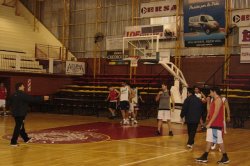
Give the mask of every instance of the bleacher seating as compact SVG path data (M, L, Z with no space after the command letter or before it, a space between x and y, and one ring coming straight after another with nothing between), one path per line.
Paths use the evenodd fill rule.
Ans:
M21 57L21 67L19 71L26 72L45 72L41 65L37 64L40 62L35 61L35 48L36 44L52 45L49 40L41 33L37 31L34 31L34 25L28 22L24 17L15 15L15 8L2 5L0 5L0 54L1 58L0 63L0 70L7 70L14 71L15 69L14 64L15 66L15 60L12 58L17 55ZM51 49L50 52L50 57L57 56L59 51Z
M22 53L16 53L12 52L0 51L0 71L11 71L28 72L45 73L47 72L45 71L47 70L43 69L43 66L39 64L39 62L34 59L36 58L24 56L23 57ZM17 66L20 65L20 69L17 70ZM20 57L19 61L18 59L17 61L17 57Z
M249 119L250 115L250 74L229 74L222 85L221 86L224 90L224 95L228 98L231 110L231 114L233 123L233 127L244 127L244 125L245 121Z
M117 75L117 78L113 75L98 75L94 80L92 76L86 76L75 79L74 84L65 86L58 91L58 93L54 94L53 99L54 111L58 111L60 113L73 113L78 112L79 114L92 115L102 116L107 114L107 103L105 100L108 94L108 86L113 86L118 89L119 89L122 80L128 81L132 86L137 87L142 97L145 102L140 105L141 110L139 114L139 118L147 118L154 115L156 111L155 112L156 103L154 99L157 94L161 88L161 81L167 81L171 86L173 83L173 77L169 75L138 75L130 80L129 75ZM154 84L149 84L156 80L158 81ZM109 81L107 84L107 79Z

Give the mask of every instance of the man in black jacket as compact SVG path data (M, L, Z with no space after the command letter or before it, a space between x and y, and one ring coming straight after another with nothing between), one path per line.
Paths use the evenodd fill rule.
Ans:
M16 91L10 98L10 105L12 113L13 118L14 116L15 122L15 126L13 134L11 141L11 146L18 146L17 140L19 135L21 135L22 139L27 143L31 140L30 139L25 131L24 122L29 107L29 103L36 103L41 102L45 100L47 100L50 98L47 96L43 96L33 97L25 93L24 90L25 88L23 83L17 83L15 89L16 87Z
M193 89L189 88L188 91L188 97L185 99L180 116L183 118L185 117L185 122L187 123L188 135L189 139L188 137L187 147L191 149L194 143L194 140L197 128L198 128L198 124L199 124L202 113L202 109L203 109L201 100L197 97L195 96L194 91Z

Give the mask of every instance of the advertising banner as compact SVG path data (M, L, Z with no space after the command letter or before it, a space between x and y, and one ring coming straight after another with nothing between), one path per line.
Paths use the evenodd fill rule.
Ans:
M176 5L176 1L174 0L167 0L163 1L154 2L146 3L141 3L140 10L140 17L144 18L145 17L158 17L169 16L176 15L176 9L177 9Z
M184 0L184 34L185 46L188 47L194 47L215 46L220 46L224 45L225 41L225 0Z
M112 60L110 61L122 60L124 58L128 58L129 54L129 51L127 50L125 50L124 55L122 50L117 51L119 50L115 51L107 51L107 59Z
M250 44L250 27L242 27L240 28L239 29L239 44Z
M85 74L85 63L83 62L67 61L66 62L66 74L69 75L81 75Z
M246 9L244 10L236 10L232 11L232 18L231 20L232 24L239 26L237 27L246 26L250 26L250 9Z
M176 30L175 26L167 25L145 25L141 26L129 26L125 27L125 37L140 36L156 35L160 35L160 39L169 39L176 38Z
M250 47L241 47L241 50L240 63L250 63Z

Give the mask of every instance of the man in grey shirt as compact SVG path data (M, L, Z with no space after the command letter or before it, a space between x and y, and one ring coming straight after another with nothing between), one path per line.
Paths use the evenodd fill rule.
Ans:
M173 95L170 95L170 93L168 89L167 88L167 84L163 83L162 84L162 91L160 91L157 95L155 100L158 102L159 100L158 114L158 118L157 116L158 122L158 129L156 133L157 135L161 135L162 124L163 122L167 122L168 123L169 131L169 136L173 136L173 133L171 127L171 110L173 111L174 109L175 104L174 100ZM170 100L171 100L173 105L172 109L171 109L171 105Z

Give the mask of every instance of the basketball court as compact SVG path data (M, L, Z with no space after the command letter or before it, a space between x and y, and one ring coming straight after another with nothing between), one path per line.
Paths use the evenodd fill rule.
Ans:
M104 165L119 165L123 166L130 165L145 165L149 166L158 165L176 165L180 166L211 165L219 165L215 162L221 158L221 153L217 150L211 151L208 160L210 161L206 164L196 163L195 158L200 156L203 152L205 147L205 133L198 132L196 138L194 148L190 150L186 148L187 135L186 132L186 126L181 124L174 124L173 129L174 137L164 136L155 136L156 124L156 119L141 120L137 126L120 126L119 119L111 121L106 118L100 118L85 116L60 115L41 113L31 113L26 120L26 129L34 139L34 143L23 143L21 139L19 147L12 147L8 144L11 142L7 140L12 133L14 123L12 117L1 117L1 136L0 144L1 148L0 155L0 164L5 166L14 165L23 165L27 166L40 165ZM250 144L248 140L250 131L242 129L228 129L228 134L225 135L225 140L227 151L231 161L229 165L235 166L236 165L245 166L249 165L249 150ZM167 126L164 130L167 136Z
M0 0L0 78L2 97L0 124L0 166L154 166L198 166L203 165L216 166L222 155L218 147L214 150L210 150L207 164L195 160L204 153L206 146L206 132L202 131L200 123L195 137L195 142L192 148L187 148L187 127L180 115L183 104L188 94L188 87L199 87L203 93L209 91L208 87L217 86L224 92L216 97L226 97L229 102L231 113L224 113L223 118L232 118L227 124L227 133L223 137L226 149L223 156L227 154L230 160L227 166L250 166L249 118L250 102L250 75L249 70L250 58L250 29L249 25L250 7L250 0L242 0L172 0L66 0L62 1L40 0ZM22 119L19 126L22 126L24 117L19 115L14 119L11 114L8 98L19 90L31 96L43 96L44 101L31 105L25 120L25 129L31 139L27 144L19 136L18 145L14 142L10 143L17 118ZM157 127L157 111L161 110L156 98L165 93L168 107L162 109L171 111L170 117L174 136L169 136L168 124L164 124L161 132ZM133 106L133 111L138 108L138 116L132 120L127 117L122 117L118 105L125 98L125 103ZM111 111L113 120L109 116L107 103L111 87L124 92L123 97L114 95L116 114ZM210 101L207 94L200 98L204 105ZM132 87L136 93L136 103L130 96ZM14 89L18 83L25 89ZM138 120L139 124L134 124L134 120ZM139 103L139 96L144 100ZM204 112L209 111L204 107ZM223 129L220 125L218 130ZM229 161L220 161L224 163Z

